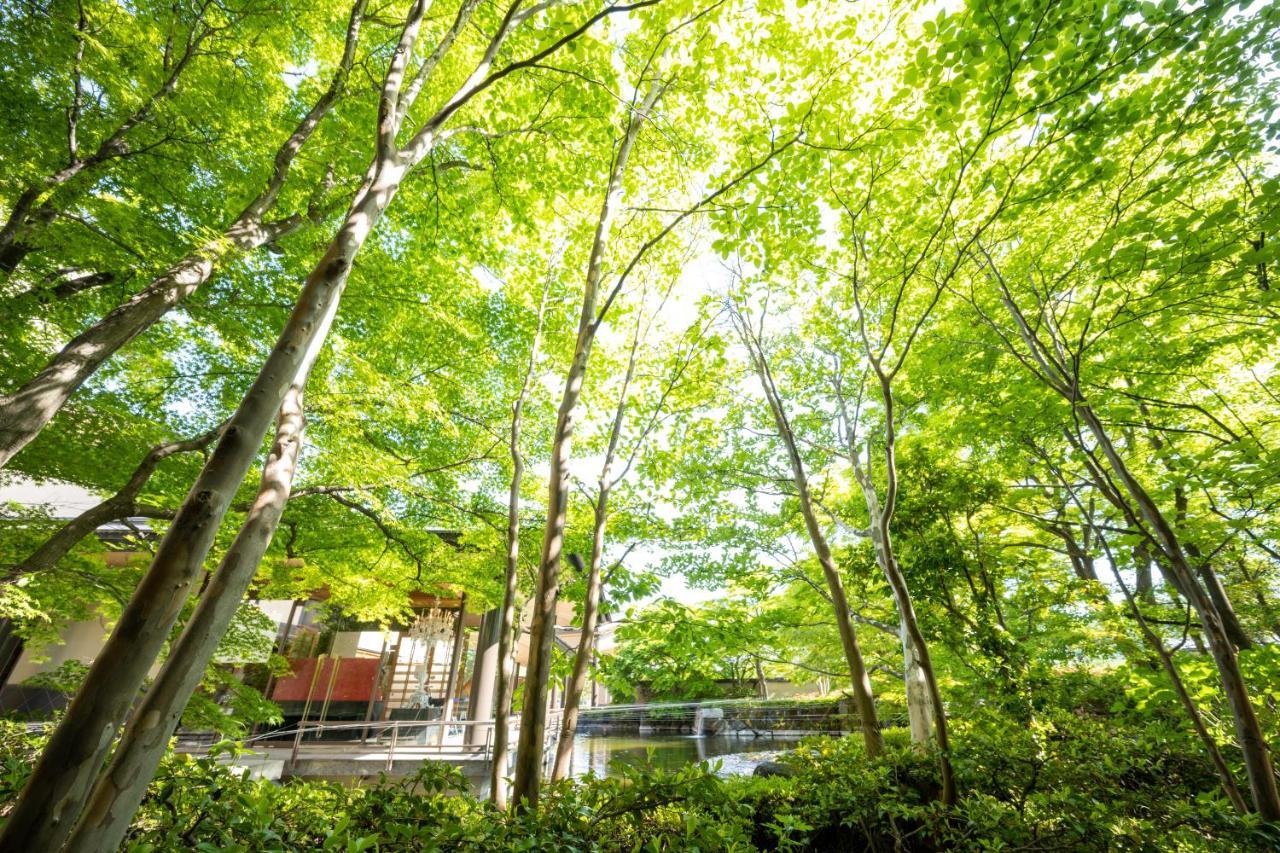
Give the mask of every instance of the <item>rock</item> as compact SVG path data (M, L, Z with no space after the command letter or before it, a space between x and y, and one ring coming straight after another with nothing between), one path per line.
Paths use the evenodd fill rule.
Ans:
M764 761L757 765L754 770L752 775L758 777L766 778L771 777L781 777L788 778L796 776L796 770L789 765L774 761Z

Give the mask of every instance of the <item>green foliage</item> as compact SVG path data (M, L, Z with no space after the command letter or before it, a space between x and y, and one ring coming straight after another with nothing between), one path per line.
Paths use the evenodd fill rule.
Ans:
M34 675L28 678L23 682L23 686L53 690L69 696L75 695L89 670L89 666L75 659L65 661L52 669Z
M955 717L955 763L963 798L951 811L936 803L936 765L931 756L911 747L903 732L889 732L887 755L869 762L858 737L813 737L783 757L791 776L724 780L703 764L668 773L623 766L616 778L588 778L551 786L538 812L501 812L467 793L467 783L455 768L427 761L413 776L353 786L293 780L282 785L252 780L212 758L169 757L152 785L125 846L129 851L159 851L187 847L202 850L284 851L319 850L563 851L672 851L1009 850L1047 848L1085 851L1259 851L1280 840L1273 828L1234 815L1222 800L1212 769L1191 736L1141 713L1108 713L1106 703L1123 698L1125 677L1068 674L1029 726L988 707ZM0 753L0 802L14 795L43 739L14 724L3 725ZM234 763L233 747L222 758Z
M369 787L256 784L208 761L169 760L134 828L136 849L176 849L1247 849L1274 841L1225 806L1152 641L1164 647L1237 778L1238 739L1200 619L1164 572L1169 563L1108 449L1157 507L1197 572L1221 582L1244 640L1239 658L1266 740L1280 733L1280 438L1277 121L1279 3L1105 0L909 3L664 0L600 22L551 58L515 69L469 101L388 211L359 257L307 393L307 425L296 484L255 586L261 597L293 599L327 589L331 626L403 624L410 592L466 593L473 614L496 604L504 571L511 406L525 380L520 588L533 588L557 390L576 340L577 309L605 184L634 89L660 77L664 96L640 134L600 266L608 280L704 192L771 149L775 156L645 254L601 323L575 425L565 551L589 552L596 480L623 382L630 328L645 330L619 445L604 557L608 614L642 598L600 668L613 693L693 700L746 693L758 671L833 694L850 682L792 465L724 312L728 304L752 320L785 406L821 533L829 541L883 712L903 701L898 608L869 540L870 494L893 492L892 543L953 721L961 802L949 812L934 803L933 761L900 745L869 763L853 741L815 741L793 755L795 779L723 783L703 769L553 787L538 815L504 815L448 791L462 783L439 768ZM41 206L0 275L0 395L22 387L65 343L223 228L265 184L276 149L321 91L340 51L349 4L335 0L0 0L0 214L9 218L34 191ZM120 350L7 468L3 484L69 483L102 498L123 487L151 447L218 425L243 397L367 165L384 68L409 1L370 9L350 86L295 163L270 215L306 220L277 244L220 263L207 284ZM52 643L67 622L113 621L146 566L152 536L127 537L128 560L89 535L49 570L19 568L66 520L24 504L0 516L0 615L32 651ZM280 712L236 675L244 663L276 668L269 619L241 607L183 721L233 738ZM534 54L603 6L529 0L490 68ZM126 510L162 535L203 461L196 451L165 458ZM412 114L416 121L474 69L506 6L467 3L476 13ZM31 761L37 736L6 728L5 793ZM216 567L254 496L251 471L206 563ZM656 596L664 573L716 598L698 605ZM72 693L84 667L67 664L28 682ZM429 14L419 44L437 43L461 3ZM562 600L580 602L587 584L565 572Z

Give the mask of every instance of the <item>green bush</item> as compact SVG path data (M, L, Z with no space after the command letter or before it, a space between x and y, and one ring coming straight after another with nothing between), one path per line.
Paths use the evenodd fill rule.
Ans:
M952 810L938 804L935 755L915 750L901 731L886 732L886 754L868 761L860 737L810 737L782 759L794 774L786 777L720 779L709 766L691 766L671 774L624 767L619 778L589 778L547 786L538 813L502 812L469 794L458 770L428 761L413 777L351 787L321 782L269 783L238 774L213 758L167 757L135 820L125 847L137 853L190 849L201 851L588 851L606 853L641 851L908 851L968 850L1155 851L1240 851L1280 849L1280 834L1254 819L1237 817L1218 791L1216 778L1193 738L1162 720L1098 712L1102 697L1094 686L1085 705L1039 709L1030 723L1016 722L995 709L976 708L953 719L954 764L962 799ZM0 725L0 802L17 795L42 738L14 724Z

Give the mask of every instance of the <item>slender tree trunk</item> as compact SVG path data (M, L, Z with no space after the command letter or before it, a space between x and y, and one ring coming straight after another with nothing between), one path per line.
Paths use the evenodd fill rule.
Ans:
M539 564L540 568L535 596L519 738L515 760L512 802L536 809L540 790L548 695L551 644L554 636L555 610L558 594L560 564L569 490L568 469L575 409L585 372L588 349L583 348L583 336L579 335L579 348L568 375L554 433L546 526Z
M579 644L575 654L572 672L566 684L561 727L552 774L553 781L566 778L569 772L581 698L593 658L602 587L602 567L609 501L612 489L618 482L612 478L612 470L626 417L630 388L634 378L641 335L642 313L638 311L627 364L598 481L598 492L593 511L593 533ZM581 573L582 567L579 559L575 567Z
M1132 553L1136 576L1136 596L1138 600L1150 603L1154 601L1154 589L1151 554L1148 543L1143 541L1132 547Z
M644 99L630 115L613 162L592 245L574 353L566 378L553 435L546 522L543 539L530 636L530 650L512 795L513 802L535 809L539 798L545 733L550 662L569 487L569 462L576 409L598 325L604 318L596 315L596 305L604 270L604 258L621 190L627 162L640 129L663 89L655 80Z
M1238 650L1252 648L1255 643L1244 628L1211 562L1205 558L1196 544L1185 537L1179 537L1189 562L1194 561L1197 574L1220 616L1226 633ZM1180 464L1169 452L1169 446L1154 425L1147 403L1140 401L1139 406L1148 434L1148 440L1164 468L1175 477L1179 474ZM1179 528L1185 525L1188 511L1188 500L1185 487L1179 482L1174 487L1174 521Z
M1076 540L1069 527L1064 525L1055 531L1064 542L1069 559L1078 578L1087 581L1099 581L1093 556Z
M1243 754L1255 808L1266 821L1280 821L1280 797L1270 757L1269 748L1253 706L1234 646L1213 601L1200 585L1179 541L1160 509L1129 469L1107 434L1105 428L1088 404L1078 403L1075 411L1094 437L1113 471L1136 506L1140 516L1150 528L1170 567L1201 621L1211 654L1217 666L1225 695L1232 710L1235 733Z
M579 713L581 697L587 683L595 646L595 637L598 626L602 584L601 577L604 540L607 517L607 503L608 493L604 492L598 498L593 529L593 537L579 644L575 654L572 672L566 684L562 719L556 754L551 777L554 782L568 777ZM570 555L570 559L577 559L577 555Z
M859 645L843 583L814 508L804 465L797 443L759 341L755 338L746 320L737 311L735 306L730 309L743 343L747 348L764 392L780 438L786 450L799 505L806 529L825 578L851 679L855 705L858 711L861 730L868 756L873 757L883 754L884 746L868 672Z
M505 808L507 801L507 770L510 752L510 717L514 694L515 652L517 624L517 597L519 581L519 544L520 523L519 506L524 464L520 443L523 409L537 361L551 281L548 275L540 301L537 325L520 391L513 403L509 446L512 469L508 498L507 555L503 601L500 610L500 626L492 761L490 769L490 800L500 808Z
M1152 629L1143 615L1134 594L1130 590L1119 569L1103 534L1099 530L1097 539L1104 547L1113 576L1122 591L1129 609L1147 643L1156 654L1189 718L1196 733L1209 755L1218 775L1225 794L1238 813L1247 813L1249 809L1235 781L1234 775L1226 762L1195 701L1188 691L1172 656L1157 633Z
M452 721L457 689L458 672L462 662L465 632L464 622L466 614L467 595L465 591L461 596L453 637L449 666L447 673L446 695L440 718L442 722ZM441 726L441 739L446 727Z
M106 769L99 776L80 819L62 849L64 853L110 853L117 850L167 748L170 739L249 586L272 539L292 487L303 431L303 389L324 338L317 337L280 407L274 442L264 466L258 495L241 528L209 583L162 669L133 714Z
M943 786L942 799L949 806L956 802L955 782L950 762L948 733L945 713L928 649L921 632L904 576L893 552L888 508L880 506L874 484L853 455L856 474L868 509L872 542L878 561L894 595L900 619L900 632L904 656L904 677L912 741L918 744L936 740ZM896 483L896 470L890 475L891 483ZM887 464L894 466L891 449Z
M0 850L23 849L12 845L22 838L34 849L55 849L70 827L90 784L113 740L112 735L126 715L179 614L230 503L258 451L274 411L278 408L306 352L326 335L354 257L392 192L392 173L380 172L368 192L359 197L341 231L307 282L282 335L160 543L152 563L91 668L84 683L46 747L0 836Z
M194 438L157 445L150 450L125 484L113 495L69 521L24 560L10 570L4 580L8 582L21 576L38 573L52 568L83 539L108 522L135 515L139 512L137 497L161 462L172 455L206 448L217 438L223 427L220 426Z
M1192 543L1186 541L1184 545L1188 558L1196 562L1196 573L1222 619L1224 628L1228 637L1238 650L1250 649L1255 646L1253 639L1245 629L1224 587L1218 574L1210 561L1204 558L1199 548Z
M0 468L38 435L77 390L107 360L207 282L216 268L227 260L272 243L303 226L309 217L297 214L269 223L264 217L279 196L296 156L341 95L353 63L366 0L356 0L349 21L343 57L330 85L274 155L274 171L265 188L217 238L205 242L125 302L76 336L34 377L12 393L0 398Z
M754 665L757 683L757 691L760 699L767 701L770 699L768 683L764 673L762 663L760 657L755 657L754 661Z
M868 511L871 537L878 564L891 586L899 612L899 634L904 656L904 679L910 735L913 743L922 746L934 741L935 709L929 685L929 680L918 654L907 619L902 616L903 606L897 602L897 587L891 578L892 570L888 567L893 556L883 537L886 524L874 485L856 458L854 458L855 478L858 482Z

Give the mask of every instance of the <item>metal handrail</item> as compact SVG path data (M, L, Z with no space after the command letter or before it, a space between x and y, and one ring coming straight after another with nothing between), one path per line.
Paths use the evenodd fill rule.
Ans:
M349 722L311 721L298 722L294 727L271 731L244 740L242 744L247 745L294 735L289 761L296 761L307 747L329 749L344 746L347 742L305 743L307 733L363 730L366 734L359 740L361 744L368 743L368 730L375 730L374 740L379 740L390 735L387 744L386 768L388 772L392 769L397 750L432 751L440 752L455 751L475 753L487 762L492 760L494 720L388 720ZM443 739L444 732L453 727L465 729L483 728L486 735L482 743L444 744ZM425 738L423 743L415 743L407 747L402 743L401 732L406 729L424 730L440 726L441 732L438 738ZM547 720L548 741L546 747L547 753L553 749L558 736L559 714L551 714ZM513 734L519 731L519 718L511 720L511 730Z

